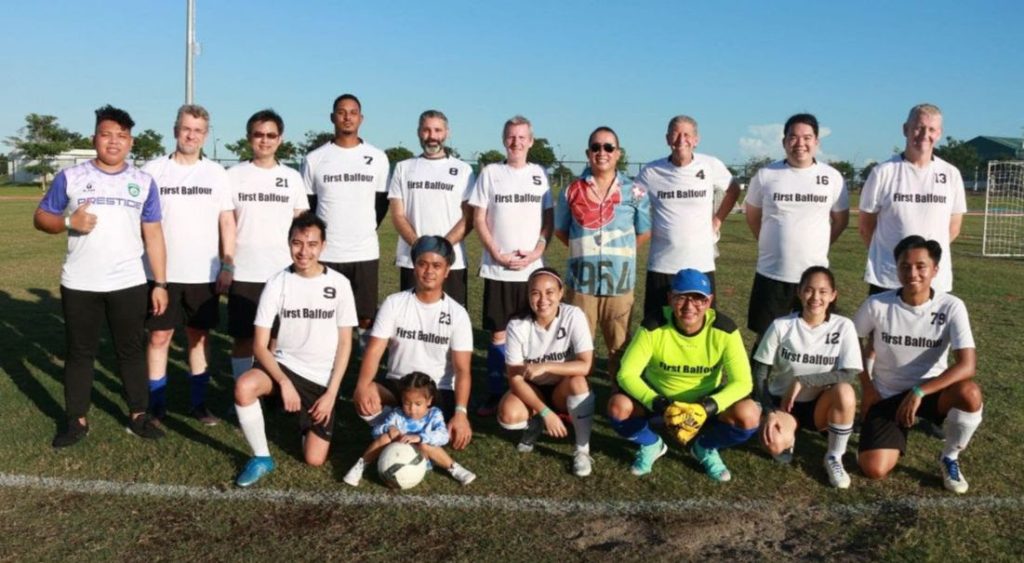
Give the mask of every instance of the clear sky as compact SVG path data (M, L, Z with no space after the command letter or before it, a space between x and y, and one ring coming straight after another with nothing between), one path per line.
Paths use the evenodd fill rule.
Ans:
M244 136L244 121L256 110L271 106L284 116L287 138L300 141L308 130L330 130L331 101L346 91L361 97L365 118L361 137L381 148L403 145L417 151L416 120L422 109L440 108L451 118L452 144L469 160L478 152L499 148L503 120L519 112L533 120L536 136L548 138L560 157L581 161L588 133L598 124L615 127L632 161L649 161L667 154L663 136L669 117L684 112L700 121L701 151L735 164L757 155L780 156L781 123L792 113L810 111L822 121L822 156L861 164L886 157L903 142L900 127L910 106L925 100L939 105L945 113L945 134L965 140L977 135L1022 136L1024 109L1024 1L842 2L615 2L600 0L382 2L239 0L197 0L197 36L203 49L196 61L196 101L211 110L213 130L206 151L229 157L223 145ZM28 113L54 114L68 128L90 135L94 108L109 102L129 110L137 122L136 132L153 127L171 145L173 114L184 100L185 0L56 0L7 2L1 12L0 139L16 134Z

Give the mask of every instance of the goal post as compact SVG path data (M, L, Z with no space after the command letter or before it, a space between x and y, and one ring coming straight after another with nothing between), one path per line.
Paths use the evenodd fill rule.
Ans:
M986 190L982 251L983 256L1002 257L1024 257L1024 161L994 161L989 163Z

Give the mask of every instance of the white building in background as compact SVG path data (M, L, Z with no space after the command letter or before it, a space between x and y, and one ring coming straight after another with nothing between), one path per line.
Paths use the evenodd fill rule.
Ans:
M36 183L40 181L39 175L29 172L26 168L36 161L26 160L16 153L9 154L10 179L15 183ZM59 154L53 160L53 164L57 171L64 169L89 160L95 159L97 155L93 148L87 149L70 149Z

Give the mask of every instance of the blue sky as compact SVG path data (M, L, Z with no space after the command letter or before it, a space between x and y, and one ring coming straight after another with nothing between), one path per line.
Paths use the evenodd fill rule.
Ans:
M442 109L452 121L452 144L468 159L478 152L499 148L503 120L518 112L533 120L537 137L548 137L560 157L581 161L587 135L598 124L615 127L632 161L649 161L667 154L662 135L670 116L687 113L701 122L700 150L734 164L760 154L779 156L781 123L792 113L810 110L823 124L822 156L861 164L886 157L904 142L899 128L912 104L929 100L944 109L946 134L964 140L979 134L1014 136L1024 135L1024 44L1020 32L1024 3L1005 1L903 3L899 2L613 2L600 0L387 2L231 0L197 0L197 35L203 50L196 62L196 101L211 110L213 130L206 151L219 139L218 157L230 157L223 145L244 136L244 122L255 110L272 106L285 117L287 138L300 141L307 130L329 130L330 101L344 91L361 97L365 116L361 137L382 148L401 144L417 151L416 118L424 108ZM140 130L153 127L170 143L174 111L184 101L185 0L16 2L4 7L0 47L4 59L0 106L0 139L16 134L29 112L57 115L64 127L90 134L93 109L108 102L130 110Z

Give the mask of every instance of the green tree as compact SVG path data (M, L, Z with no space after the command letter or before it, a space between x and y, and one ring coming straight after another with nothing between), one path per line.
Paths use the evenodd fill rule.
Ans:
M8 158L5 154L0 154L0 175L5 176L9 174L9 163Z
M388 148L384 151L388 158L391 167L393 168L395 164L403 160L412 158L416 155L410 150L402 146Z
M298 147L299 152L304 155L329 142L333 141L335 136L333 132L325 131L318 132L310 130L306 132L304 142L299 144Z
M549 179L556 192L565 188L573 179L575 175L572 170L559 161L552 169L551 173L549 175Z
M225 144L225 148L234 154L241 161L251 160L253 156L251 145L247 138L241 138L234 142ZM292 141L283 141L278 148L275 154L275 158L280 162L290 162L297 158L299 150Z
M616 168L618 172L626 173L629 165L629 161L627 152L626 147L620 146L620 157L617 164Z
M856 176L854 166L848 161L840 160L838 161L830 161L829 164L839 172L848 185L853 182Z
M68 130L59 125L56 116L31 113L26 116L26 125L19 130L20 136L7 138L6 144L12 146L16 155L28 163L25 167L26 171L39 176L41 188L45 190L50 175L57 171L54 161L56 156L82 142L83 136Z
M162 143L163 136L152 129L146 129L135 137L133 142L132 155L134 160L143 162L151 160L165 153Z
M934 154L958 168L963 177L973 177L976 171L981 166L982 161L974 147L967 144L950 136L947 136L943 145L935 147Z
M475 172L477 173L489 164L501 162L505 160L505 154L499 151L493 149L482 153L480 153L477 158L476 168Z
M553 149L546 138L536 138L533 145L529 150L527 156L527 161L537 164L546 170L551 169L558 160Z
M749 183L750 179L754 176L759 169L772 162L771 158L767 156L763 156L759 157L750 157L744 165L740 179L744 183Z
M878 163L874 161L870 161L861 169L859 174L860 178L862 184L866 182L871 172Z

